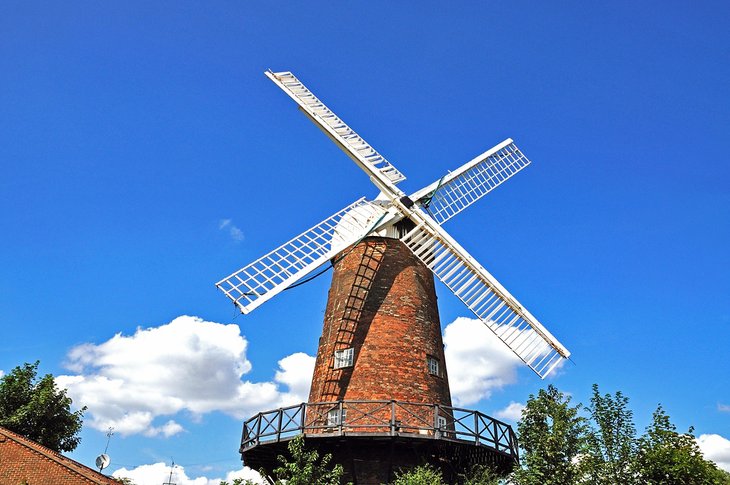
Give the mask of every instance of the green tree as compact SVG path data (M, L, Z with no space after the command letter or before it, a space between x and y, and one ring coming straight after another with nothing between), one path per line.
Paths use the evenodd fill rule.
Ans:
M714 463L705 460L697 444L691 426L687 433L677 433L675 425L671 423L669 417L660 404L654 413L652 423L647 427L645 435L639 439L638 451L636 459L636 468L642 484L653 485L703 485L726 484L730 483L727 474L718 469Z
M569 406L569 398L552 386L540 391L537 397L531 395L518 426L519 441L523 451L522 466L512 474L512 483L519 485L583 484L598 485L730 485L730 474L720 469L713 463L704 459L691 429L685 433L679 433L661 406L654 412L652 423L637 440L632 411L628 407L628 399L621 392L602 395L594 383L591 404L587 409L589 420L579 416L581 405Z
M585 449L587 434L587 422L580 414L581 405L570 406L570 397L565 395L551 384L546 390L540 390L537 396L530 395L521 419L518 424L519 443L524 452L522 456L522 467L513 472L512 481L520 485L570 485L578 482L581 476L580 463L580 453Z
M306 450L304 439L301 435L289 442L288 448L290 459L281 455L277 457L281 465L274 470L275 485L339 485L344 472L342 465L338 464L330 468L331 454L325 454L320 461L319 453L315 450ZM260 473L264 476L264 470Z
M467 474L460 476L462 485L498 485L501 480L501 476L490 467L481 465L476 465L471 468Z
M633 412L628 406L628 398L618 390L613 396L609 394L601 395L597 384L594 384L590 407L588 408L591 425L587 438L587 445L585 454L581 457L580 462L585 474L585 482L595 485L612 485L616 484L629 485L637 483L633 465L637 446L636 431L633 419Z
M714 463L710 463L713 465L713 470L711 471L712 481L711 483L714 485L730 485L730 473L717 467Z
M256 482L253 481L249 479L238 478L234 478L232 482L225 481L220 481L219 485L256 485Z
M66 390L59 390L56 386L53 376L48 374L38 380L37 373L39 362L32 364L25 364L14 369L0 379L0 425L56 451L73 451L78 445L81 439L76 435L81 431L83 414L85 407L73 413L70 409L72 401L66 394Z
M123 485L136 485L136 483L131 479L127 477L120 477L116 478L113 478L113 480Z
M397 472L395 481L392 482L392 485L444 485L443 478L441 472L430 465L422 465L409 470Z
M389 485L447 485L440 470L437 469L430 465L422 465L414 468L396 473L396 479ZM465 473L459 474L458 483L462 485L499 485L501 477L488 466L476 465Z

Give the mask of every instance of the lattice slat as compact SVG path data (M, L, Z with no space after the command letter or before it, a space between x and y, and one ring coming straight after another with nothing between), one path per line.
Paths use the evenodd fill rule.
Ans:
M363 198L345 208L269 253L218 282L216 286L226 294L239 308L243 313L248 313L309 273L364 236L373 226L384 212L381 206L369 203Z
M426 224L420 224L401 239L465 305L499 338L524 362L542 378L549 374L563 358L567 358L570 354L542 325L483 268L476 263L463 249Z
M514 144L510 138L504 142L491 149L439 180L412 195L411 199L418 202L422 207L426 208L436 222L442 224L461 211L478 200L512 176L531 163Z
M357 162L367 164L384 175L394 184L404 180L405 176L401 173L361 137L330 110L290 72L284 72L274 73L269 71L265 74L293 99L312 120L320 126L343 150Z

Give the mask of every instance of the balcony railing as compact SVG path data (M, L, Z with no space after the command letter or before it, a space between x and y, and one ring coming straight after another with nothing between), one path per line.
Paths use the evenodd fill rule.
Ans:
M386 401L362 400L302 404L260 413L244 422L241 451L244 452L258 445L286 440L303 433L312 436L405 436L452 441L488 447L518 460L517 440L511 426L477 411L434 404Z

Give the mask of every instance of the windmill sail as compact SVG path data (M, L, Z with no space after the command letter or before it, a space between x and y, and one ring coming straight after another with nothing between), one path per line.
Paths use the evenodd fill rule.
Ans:
M414 228L400 239L481 321L525 363L543 378L571 355L569 351L485 269L440 226L531 163L509 138L428 186L408 197L395 185L406 178L400 172L330 110L290 72L269 72L265 74L296 102L302 111L365 171L387 200L372 203L361 199L271 252L220 281L217 285L245 314L298 281L345 249L369 234L391 226L402 219L409 219Z
M439 180L411 195L411 199L418 202L422 207L427 208L435 221L441 224L481 198L509 178L527 166L530 162L514 144L511 139L507 139Z
M571 354L485 269L480 265L443 230L435 223L425 219L401 239L414 253L480 320L526 364L542 378L549 374L562 360Z
M405 179L404 175L400 172L361 137L338 117L328 108L290 72L284 72L274 73L267 70L266 75L294 100L313 122L318 126L347 154L357 163L364 165L383 174L393 185Z
M362 198L342 210L260 258L218 282L216 286L230 298L243 313L248 313L333 258L338 253L357 241L371 231L388 222L383 216L385 212L382 206L371 203Z

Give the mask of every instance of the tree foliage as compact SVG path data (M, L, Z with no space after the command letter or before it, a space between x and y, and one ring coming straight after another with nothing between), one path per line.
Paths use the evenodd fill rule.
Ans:
M444 484L441 472L430 465L422 465L409 470L403 471L396 473L396 479L392 483L392 485L442 485Z
M116 478L111 478L115 481L123 485L136 485L136 483L131 479L127 477L120 477ZM220 484L223 485L229 485L226 483L227 484L222 483Z
M586 419L580 415L581 405L570 406L570 398L551 385L545 390L540 390L537 396L530 395L518 426L519 442L524 451L522 458L522 467L514 472L512 480L521 485L563 485L576 483L581 475L578 460L580 452L584 450L587 431Z
M444 480L441 472L430 465L422 465L415 468L397 473L395 481L390 485L449 485ZM460 475L458 483L462 485L497 485L500 480L500 476L489 467L481 465L476 465L465 473Z
M616 484L631 485L637 483L633 465L633 459L636 453L636 431L633 419L633 412L628 406L628 398L618 391L613 395L607 394L601 396L597 384L594 384L590 405L588 409L591 427L586 437L586 450L580 461L585 474L584 481L591 484L600 485L611 485Z
M674 424L672 424L669 417L660 405L653 414L652 423L647 427L645 435L640 438L638 444L638 453L636 459L636 467L643 483L651 485L692 485L725 484L730 483L727 474L723 473L711 462L704 459L695 439L692 427L685 433L678 433Z
M344 472L341 464L330 466L331 454L325 454L320 461L319 453L315 450L306 450L304 439L301 435L289 442L288 447L290 458L281 455L277 457L281 465L273 470L276 485L339 485Z
M475 465L465 474L461 476L461 481L462 485L498 485L502 479L501 475L488 466L480 465Z
M249 479L238 478L234 478L232 482L224 481L220 481L219 485L258 485L253 481Z
M655 412L652 423L638 439L628 398L620 392L602 395L595 384L586 418L580 416L581 405L569 406L570 399L551 385L536 396L531 395L518 426L519 441L523 449L522 466L512 474L511 482L520 485L557 484L566 485L730 485L730 474L717 468L715 464L704 459L690 428L687 433L678 433L661 405Z
M14 369L0 379L0 425L56 451L73 451L81 441L78 435L82 426L82 417L86 407L74 412L70 410L72 401L66 394L66 390L58 390L52 375L48 374L38 380L37 373L39 362L32 364L25 364Z

